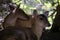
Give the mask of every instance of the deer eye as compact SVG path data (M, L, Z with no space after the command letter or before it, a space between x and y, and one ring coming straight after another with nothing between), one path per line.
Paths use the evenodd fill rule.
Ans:
M40 18L40 20L43 20L43 18Z

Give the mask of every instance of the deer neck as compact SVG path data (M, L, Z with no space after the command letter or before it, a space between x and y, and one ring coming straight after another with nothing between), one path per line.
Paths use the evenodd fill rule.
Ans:
M43 28L44 27L40 26L40 23L35 23L32 28L32 30L36 35L38 39L39 40L40 40L41 34L42 36ZM36 22L36 21L35 20L35 22Z

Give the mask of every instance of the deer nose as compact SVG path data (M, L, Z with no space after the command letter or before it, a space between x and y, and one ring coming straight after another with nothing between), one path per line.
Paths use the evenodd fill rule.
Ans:
M49 22L48 27L52 25L50 24Z

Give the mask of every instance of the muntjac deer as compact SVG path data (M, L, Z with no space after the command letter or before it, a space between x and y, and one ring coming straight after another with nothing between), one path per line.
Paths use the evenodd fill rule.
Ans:
M12 27L10 26L15 27L15 23L18 17L20 20L20 27L26 27L30 28L32 26L32 22L30 21L33 21L29 19L32 18L28 16L23 10L18 7L14 8L13 4L9 4L10 10L11 10L9 15L7 15L3 23L3 27L5 28L8 27Z
M44 28L50 26L50 22L49 24L47 17L43 14L37 15L37 11L35 9L33 12L34 16L33 21L34 19L34 23L32 27L32 31L37 35L38 40L40 40L40 38L42 34Z
M37 12L37 10L34 10L33 13L32 21L32 25L31 29L34 33L34 35L35 33L38 39L36 40L39 40L42 34L44 28L50 26L50 22L49 24L47 17L43 14L38 15ZM19 26L20 22L20 21L19 17L17 20L18 24L17 26Z

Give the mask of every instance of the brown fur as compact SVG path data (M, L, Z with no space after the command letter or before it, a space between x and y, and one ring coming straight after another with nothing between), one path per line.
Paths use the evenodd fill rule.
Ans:
M40 38L42 34L44 28L50 26L50 22L49 24L47 17L43 14L37 15L37 10L34 10L33 12L34 16L33 21L34 19L33 25L31 30L37 35L38 40L40 40Z
M1 40L37 40L37 38L35 34L29 29L25 28L21 28L15 27L16 28L12 27L8 28L10 27L7 28L1 32L0 39Z
M39 40L43 31L44 28L48 26L50 26L50 22L49 24L47 17L43 14L39 14L41 15L34 14L33 17L32 19L31 17L32 23L32 25L31 30L37 35L38 39ZM21 24L20 25L21 21L18 17L17 21L19 25L16 26L20 26ZM34 11L34 12L38 13L35 11ZM23 24L23 23L22 22L22 24ZM28 25L28 24L27 23L27 25Z
M30 18L32 18L27 15L26 14L22 9L17 8L14 14L12 11L9 15L8 14L4 20L3 25L4 28L11 27L9 26L15 27L16 25L16 21L19 17L20 21L20 26L25 27L31 28L32 23ZM15 8L11 7L11 11L12 10ZM10 6L11 6L11 5L10 4ZM17 22L17 24L18 24L18 23Z
M21 27L31 28L33 23L32 19L31 15L29 20L26 20L24 21L18 18L16 21L15 27L16 26L20 26L18 27L22 26Z

